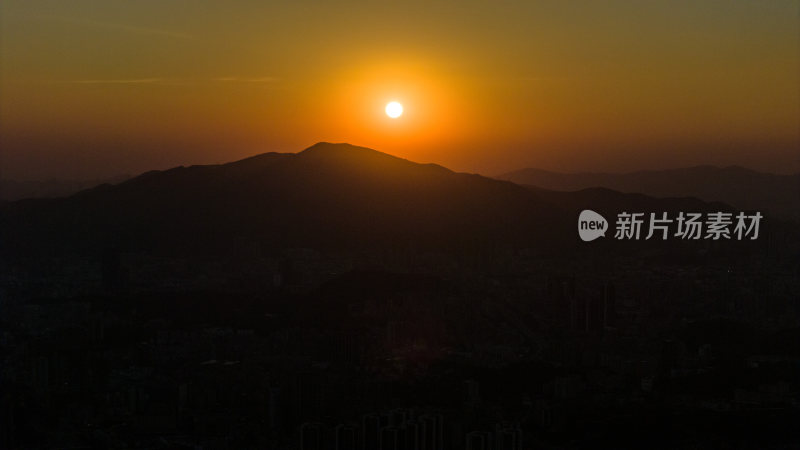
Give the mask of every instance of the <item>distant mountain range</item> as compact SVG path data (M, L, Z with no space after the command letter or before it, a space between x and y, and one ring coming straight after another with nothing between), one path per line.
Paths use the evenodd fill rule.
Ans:
M105 179L87 180L67 180L55 179L40 181L20 181L16 180L0 179L0 201L12 201L29 198L51 198L68 196L85 189L91 188L104 183L115 184L126 180L131 177L127 175L121 175L119 176Z
M569 193L536 189L473 174L457 173L434 164L419 164L370 149L346 144L319 143L299 153L265 153L227 164L184 167L149 172L115 185L105 184L65 198L23 200L0 205L0 255L56 254L60 252L98 252L111 248L133 251L196 253L268 253L295 247L347 252L420 249L461 253L476 249L528 248L560 252L577 245L576 221L579 210L587 207L612 217L618 211L705 211L730 209L727 205L688 198L658 199L639 194L626 194L605 189L590 189Z
M531 168L519 170L501 175L496 178L545 189L560 191L574 191L588 188L601 187L628 193L638 193L656 197L695 197L702 200L724 202L740 209L760 211L784 218L800 220L800 174L788 175L778 175L759 172L736 166L722 168L709 166L698 166L679 169L639 171L628 173L561 173Z

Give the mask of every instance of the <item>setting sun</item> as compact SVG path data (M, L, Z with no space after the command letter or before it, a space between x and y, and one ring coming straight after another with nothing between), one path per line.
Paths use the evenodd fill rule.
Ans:
M391 118L397 118L403 114L403 107L399 102L392 101L386 105L385 111L387 115Z

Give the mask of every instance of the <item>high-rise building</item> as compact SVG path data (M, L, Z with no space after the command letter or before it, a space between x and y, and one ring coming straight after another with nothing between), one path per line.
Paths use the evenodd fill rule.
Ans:
M420 423L415 420L409 420L403 428L404 442L404 446L405 450L419 450L423 449L421 427Z
M441 414L424 414L419 420L421 427L421 440L422 446L420 450L442 450L444 446L443 439L443 419Z
M376 414L370 414L362 416L361 427L361 449L380 449L380 431L381 425L380 420L380 416Z
M300 426L300 450L322 450L325 444L324 427L322 423L305 423Z
M392 426L383 427L380 431L380 445L379 450L402 450L402 445L401 434L400 429Z
M480 385L478 381L471 379L464 381L464 402L467 407L474 408L480 405Z
M357 450L358 446L358 437L359 435L357 426L341 424L335 428L334 435L334 450Z
M518 424L501 423L496 425L495 432L495 443L494 450L522 450L522 432Z
M465 450L493 450L493 444L492 433L487 431L473 431L468 433L465 440Z

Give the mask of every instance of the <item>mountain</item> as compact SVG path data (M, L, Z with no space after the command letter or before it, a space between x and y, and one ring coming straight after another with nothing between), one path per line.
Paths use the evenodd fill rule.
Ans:
M530 185L545 189L561 191L572 191L595 187L601 187L624 192L639 193L656 197L696 197L702 200L724 202L740 209L755 210L781 217L796 220L800 219L800 174L788 175L778 175L758 172L737 166L721 168L709 166L699 166L689 168L662 170L652 170L618 174L612 173L560 173L530 168L507 173L496 178L524 185Z
M572 237L572 218L522 186L477 175L456 173L434 164L418 164L370 149L344 144L319 143L297 154L267 153L227 164L184 167L149 172L116 185L101 185L66 198L17 201L3 206L0 236L11 236L0 241L6 253L54 252L65 251L94 252L110 247L140 250L212 253L258 249L306 248L353 250L417 247L436 249L456 249L513 245L545 247L559 235Z
M12 201L29 198L50 198L68 196L88 188L107 183L115 184L126 180L131 177L127 175L121 175L110 179L87 180L67 180L55 179L43 181L20 181L16 180L0 179L0 201Z
M98 254L111 250L186 255L245 255L276 254L292 248L308 248L333 252L380 253L416 250L482 255L504 249L528 249L544 253L563 254L586 245L577 239L576 218L582 208L594 209L612 220L619 211L658 212L730 210L726 205L689 198L658 199L639 194L627 194L601 188L565 193L533 188L472 174L457 173L435 164L419 164L366 148L343 144L320 143L298 153L266 153L226 164L190 166L149 172L115 185L105 184L65 198L21 200L0 205L0 255L25 257L69 253ZM615 252L623 248L623 243L607 243ZM641 248L642 242L629 248Z
M617 213L622 211L635 212L666 212L673 216L680 212L698 212L733 211L732 206L719 202L706 202L693 197L676 197L658 198L636 193L625 193L605 188L588 188L575 191L557 191L539 188L534 186L526 186L544 201L557 205L562 209L576 216L584 209L590 209L603 213L608 217L612 217Z

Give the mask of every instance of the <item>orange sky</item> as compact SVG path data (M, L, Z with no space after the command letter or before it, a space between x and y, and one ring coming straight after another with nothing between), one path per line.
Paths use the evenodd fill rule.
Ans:
M798 2L786 0L560 2L419 2L387 3L305 1L276 6L258 2L169 1L159 2L10 0L3 3L0 102L1 176L12 179L101 177L184 164L224 162L266 151L298 151L318 141L351 142L422 162L434 162L459 170L492 174L523 167L570 171L611 171L707 164L737 164L778 172L800 171L800 123ZM387 118L382 109L392 99L403 103L406 113L396 121Z

